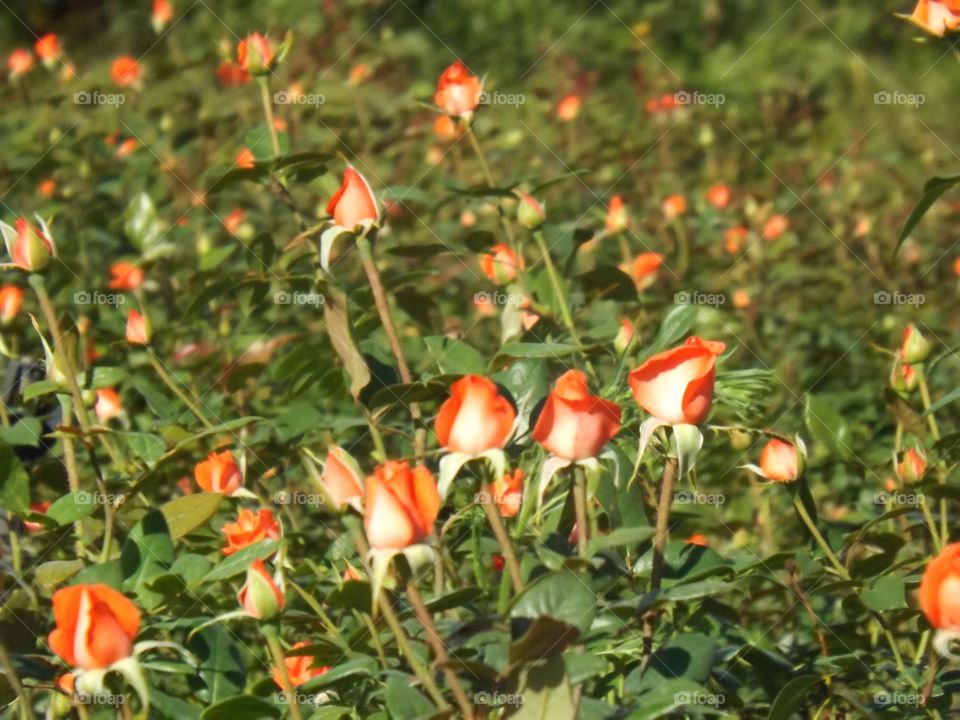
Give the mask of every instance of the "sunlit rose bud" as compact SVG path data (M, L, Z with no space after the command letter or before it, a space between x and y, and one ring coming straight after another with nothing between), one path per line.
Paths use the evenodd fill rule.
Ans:
M898 16L910 21L930 34L941 37L948 32L955 30L960 26L960 2L956 0L919 0L912 14Z
M899 478L905 482L915 482L919 480L924 476L927 466L925 455L921 451L911 448L903 453L897 467Z
M245 223L246 217L245 211L241 208L235 208L224 218L223 225L225 230L232 235L243 238L248 235L252 230L249 225Z
M250 169L255 167L255 159L252 151L248 148L243 148L236 156L234 164L239 169Z
M514 517L519 511L522 500L524 471L518 468L512 474L508 472L503 477L496 480L490 485L490 493L501 515L505 517Z
M338 191L330 200L326 209L327 214L332 216L336 225L349 230L376 224L380 215L376 199L368 182L356 169L348 166L345 170L342 184Z
M231 494L241 487L243 480L241 472L234 459L232 452L227 450L220 453L212 452L208 455L207 459L197 464L194 469L194 476L198 486L207 492Z
M765 446L761 452L760 461L760 467L765 477L771 481L786 483L796 480L802 470L802 458L795 445L791 443L778 438L772 438Z
M129 262L123 261L119 261L112 264L110 268L111 279L108 285L110 289L133 291L141 287L144 280L144 272L142 268Z
M235 521L231 523L225 523L221 530L227 541L227 546L223 550L223 555L230 555L243 548L265 539L278 539L280 535L280 526L271 509L262 508L255 513L249 509L240 510Z
M902 393L908 393L913 391L918 385L918 376L916 370L912 365L905 363L897 356L894 361L890 377L890 383L893 390Z
M860 215L857 219L854 229L854 236L859 238L866 237L870 232L872 225L870 218L866 216Z
M121 159L126 157L133 153L140 145L138 139L130 137L123 140L117 147L116 156Z
M731 198L731 192L728 186L721 183L711 185L707 192L707 199L709 203L718 209L724 209L729 205Z
M0 325L7 326L16 318L20 311L22 306L24 295L24 291L19 287L12 285L5 285L0 290Z
M915 364L924 362L930 355L932 348L929 342L911 322L904 330L903 335L903 340L899 355L900 359L907 364Z
M724 247L727 252L731 254L736 254L743 248L744 242L748 234L747 228L742 225L737 225L726 230L724 234Z
M232 87L241 86L247 84L251 78L250 73L243 67L235 63L228 61L224 61L218 67L216 73L217 79L220 84L225 87Z
M612 234L620 232L626 229L629 223L629 214L621 195L615 195L611 199L609 204L605 221L606 231Z
M524 228L532 230L538 228L544 221L546 216L544 206L528 194L522 193L518 205L518 222Z
M481 256L481 269L488 279L499 285L505 285L516 279L518 272L523 270L525 265L522 255L518 257L510 247L503 242L492 247Z
M402 549L421 542L432 531L441 503L435 480L427 467L420 466L411 470L406 462L389 461L377 468L365 481L364 525L369 543L373 549Z
M54 33L47 33L39 38L34 45L34 51L45 67L49 70L54 68L59 60L61 52L61 48L59 36Z
M122 403L118 393L112 388L103 388L96 391L96 398L95 412L99 421L104 423L112 419L123 415L124 411Z
M34 502L30 504L30 511L39 514L45 514L51 505L52 501L43 501L39 502ZM23 524L26 529L31 532L38 532L44 530L44 525L40 522L24 520Z
M557 105L556 114L558 119L564 122L571 122L576 119L580 111L582 103L582 99L580 95L575 93L571 93L563 98Z
M122 56L115 59L111 66L111 77L116 85L123 87L138 86L142 76L142 69L138 61L132 57L128 56Z
M685 213L687 208L686 200L684 196L675 194L669 196L664 200L662 209L664 215L667 220L671 220Z
M789 229L790 225L789 219L785 215L779 214L774 214L764 223L762 231L762 238L767 241L772 241L780 237Z
M247 613L252 617L259 620L270 620L284 608L285 600L283 592L272 577L268 573L262 560L257 559L248 570L245 583L238 595L238 602Z
M686 544L704 547L708 547L709 543L705 535L701 533L693 533L685 542Z
M25 75L31 71L34 65L34 58L30 51L22 48L18 48L11 52L8 58L8 62L9 76L11 80L15 80Z
M51 650L70 666L89 670L106 668L131 655L140 624L140 612L127 597L105 584L78 584L57 590L52 599L56 627L47 638Z
M174 9L170 0L154 0L151 17L151 24L156 34L160 34L168 25L174 16Z
M254 32L238 43L237 50L237 63L253 75L262 75L270 71L274 60L274 53L268 38L260 33Z
M647 288L656 280L659 268L663 261L663 255L655 252L645 252L638 255L630 265L629 272L635 283L638 290L643 290Z
M447 141L455 139L459 133L458 127L456 122L450 115L439 115L434 122L433 126L435 135L440 139Z
M363 492L362 480L359 467L354 459L342 448L335 446L329 451L325 462L321 479L324 488L331 499L335 507L339 510L348 504L356 502L361 499Z
M439 79L434 99L436 104L447 114L454 117L469 117L479 104L482 92L480 80L469 72L468 68L458 60L444 70Z
M532 432L532 438L555 456L571 461L580 461L597 456L620 429L621 409L617 403L590 394L584 373L578 370L570 370L560 377L549 394Z
M736 309L745 309L750 307L751 303L751 299L747 289L739 288L733 293L733 304Z
M621 327L615 339L614 343L616 350L620 353L625 352L633 337L635 330L632 322L626 316L621 319Z
M467 228L475 226L477 222L477 217L475 213L468 210L464 210L460 215L459 219L461 226Z
M497 386L490 379L477 375L468 375L451 384L451 396L442 405L436 418L435 432L441 446L449 452L460 452L469 455L477 455L485 451L503 447L513 428L516 413L509 401L499 393Z
M291 685L297 687L304 684L315 677L322 675L329 670L330 666L315 666L315 657L308 655L295 655L284 658L286 673ZM286 688L279 668L273 668L272 677L276 685L282 689ZM293 650L309 647L309 643L305 641L300 641L293 646Z
M55 254L55 246L46 224L41 221L39 227L35 226L24 218L17 218L13 227L1 222L0 227L11 262L20 269L30 272L37 272L42 270L49 264L51 259Z
M149 323L146 317L135 310L130 310L126 328L126 338L128 343L136 345L147 345L150 340L150 332Z
M56 183L53 179L47 178L40 182L38 189L39 194L46 199L53 197L57 189Z

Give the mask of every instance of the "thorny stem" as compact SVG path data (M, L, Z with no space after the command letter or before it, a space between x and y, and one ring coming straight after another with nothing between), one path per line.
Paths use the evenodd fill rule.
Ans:
M519 564L509 537L504 527L500 513L492 497L490 483L484 478L481 482L481 494L486 500L481 503L492 531L499 544L512 584L514 592L518 595L523 589L524 585Z
M800 494L794 494L794 504L801 518L808 528L823 552L841 577L846 580L850 580L849 573L836 556L810 516L799 495Z
M653 554L651 570L650 589L651 594L658 593L661 584L664 562L664 551L668 535L668 525L670 508L673 496L673 488L678 472L678 459L674 457L667 457L664 467L661 480L661 488L656 521ZM656 613L652 608L644 616L643 640L644 644L644 668L652 655L652 643Z

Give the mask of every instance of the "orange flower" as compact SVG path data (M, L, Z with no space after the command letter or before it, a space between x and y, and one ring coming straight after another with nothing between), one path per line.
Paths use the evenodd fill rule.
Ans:
M221 453L211 452L207 459L197 464L194 469L194 477L199 487L208 492L231 494L240 488L243 480L240 470L235 461L232 452L228 450Z
M358 471L353 461L342 448L335 446L328 453L321 478L323 486L336 507L340 509L350 502L361 498L363 492Z
M482 91L479 78L473 76L461 61L459 59L444 70L439 79L434 99L436 104L448 115L456 117L469 117L480 103Z
M491 498L496 504L501 515L505 517L514 517L519 511L523 493L523 485L524 471L518 467L512 474L508 472L501 478L494 481L490 486Z
M121 400L115 389L111 388L104 388L96 390L97 398L95 408L95 412L97 417L100 422L106 422L123 414L124 411Z
M272 511L264 508L255 513L249 509L243 509L239 511L235 522L225 524L220 531L225 535L228 545L223 550L223 555L230 555L243 548L267 538L276 539L280 538L280 526Z
M411 471L406 462L389 461L377 468L373 475L367 477L365 485L364 524L369 543L374 549L401 549L420 542L431 532L439 510L441 501L433 476L425 466L419 466Z
M57 188L56 183L53 179L47 178L40 182L38 186L38 191L43 198L50 199L55 193Z
M140 313L135 310L130 310L126 328L126 338L128 343L138 345L145 345L149 343L150 335L149 326L145 317Z
M0 290L0 324L7 325L13 321L19 313L21 309L24 296L24 291L19 287L12 285L5 285Z
M960 630L960 543L953 543L946 546L937 557L930 562L924 572L919 589L919 603L922 611L931 625L938 630Z
M638 289L642 290L648 287L656 280L657 272L663 261L663 255L655 252L645 252L640 254L635 258L630 267L630 273Z
M275 616L285 606L285 599L283 591L279 588L275 581L268 573L262 560L258 559L248 569L245 583L238 595L238 602L249 615L256 619L268 620Z
M129 656L140 625L140 613L134 604L121 593L104 584L79 584L57 590L52 599L56 628L49 634L48 643L53 651L71 666L86 669L101 669Z
M234 165L239 169L250 169L255 167L255 159L252 151L248 148L243 148L236 156Z
M352 66L347 80L348 84L355 86L363 82L370 75L370 68L366 63L360 62Z
M557 106L556 110L557 118L564 122L571 122L576 119L580 111L582 104L582 99L580 95L576 93L572 93L562 98Z
M897 468L899 477L906 482L915 482L921 479L924 475L926 471L926 459L922 453L913 448L911 448L904 452Z
M731 254L735 254L741 250L748 233L747 228L741 224L727 229L724 234L724 247L727 252Z
M709 203L718 209L723 209L727 207L731 199L731 192L728 186L722 183L712 185L708 190L706 196Z
M283 658L289 680L293 687L298 687L313 678L324 674L329 670L330 666L313 667L314 657L307 655L296 655ZM274 682L283 690L284 685L279 668L273 668L272 675ZM295 650L310 646L306 641L300 641L291 648Z
M26 74L31 71L34 65L34 58L30 51L21 47L12 51L8 58L8 66L10 74L10 79L13 80Z
M216 73L217 79L220 84L225 87L231 87L240 86L249 83L251 75L244 67L229 61L224 61L218 67Z
M750 307L751 303L751 299L747 290L743 288L737 288L733 295L733 304L736 309L745 309Z
M459 134L459 129L457 123L448 115L439 115L434 122L433 127L435 135L442 140L454 140Z
M237 56L238 64L252 74L262 74L268 71L274 60L274 54L268 38L260 33L254 32L238 43L237 50Z
M522 256L518 257L510 247L503 242L492 247L481 256L481 268L483 272L492 282L503 285L515 280L519 271L523 271L525 264Z
M629 374L629 385L638 404L654 417L668 424L700 424L708 415L712 404L715 376L716 357L726 349L722 342L707 341L695 336L689 338L684 345L654 355Z
M342 184L338 191L330 200L326 209L327 214L332 216L336 225L351 230L366 224L376 223L379 217L379 212L376 199L369 184L363 176L352 167L348 166L345 170Z
M911 16L902 16L920 27L927 32L939 37L960 27L960 0L919 0Z
M789 229L790 225L789 219L785 215L779 214L773 214L764 224L762 234L763 240L771 241L778 238Z
M34 51L44 65L49 69L55 66L59 58L61 51L60 39L56 33L47 33L39 38L34 45Z
M52 256L56 254L53 242L49 235L49 229L41 222L39 229L24 218L17 218L13 227L1 222L0 227L11 262L19 268L31 272L40 271L48 265Z
M954 262L953 267L954 274L960 277L960 257L957 257Z
M245 211L241 208L235 208L224 218L223 225L225 230L232 235L237 235L244 222L246 216Z
M618 194L612 197L609 204L605 223L607 232L612 233L620 232L626 229L629 223L629 214L623 200L622 196Z
M115 59L111 66L111 76L113 80L118 86L123 87L134 86L139 82L142 74L142 69L137 60L129 56L122 56Z
M685 542L686 544L699 546L704 547L708 547L709 543L705 535L701 533L693 533Z
M686 198L683 195L675 194L667 197L663 202L663 213L667 220L671 220L685 213L687 208Z
M798 453L796 448L792 443L773 437L765 446L761 452L760 461L760 468L767 479L778 482L791 482L797 479L799 471Z
M578 461L597 456L606 444L620 429L621 408L615 403L590 394L587 386L585 374L578 370L570 370L558 379L553 390L549 393L532 433L532 437L552 454L565 460Z
M116 153L117 157L122 159L133 153L139 146L139 141L135 138L130 137L123 140L117 148Z
M174 14L174 9L172 3L168 0L154 0L151 17L151 23L154 30L158 35L163 31L173 18Z
M451 395L440 408L435 425L435 432L442 447L450 452L460 452L469 455L477 455L488 450L501 448L511 433L516 415L514 409L507 399L500 395L497 387L490 379L477 375L467 375L452 384Z
M47 511L52 504L52 502L48 500L46 501L34 502L30 504L30 511L39 514L46 514ZM44 525L40 522L25 520L23 522L24 527L29 531L34 532L38 532L44 529Z
M630 319L626 317L621 317L621 326L615 339L614 344L618 352L624 352L628 347L633 337L635 330L634 326Z
M112 278L108 286L111 289L133 291L142 286L144 278L144 272L142 268L129 262L123 261L119 261L112 264L110 268L110 273Z

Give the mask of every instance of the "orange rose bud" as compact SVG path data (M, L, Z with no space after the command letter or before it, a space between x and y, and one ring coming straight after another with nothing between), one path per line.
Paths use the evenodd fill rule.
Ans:
M352 167L348 166L345 170L342 184L338 191L330 200L326 209L327 214L332 216L336 225L351 230L361 226L376 224L379 218L379 211L375 197L369 184L363 176Z
M229 61L224 61L217 68L216 75L218 82L225 87L234 87L247 84L250 80L250 74L244 67Z
M432 531L441 503L435 480L427 468L420 466L411 471L406 462L389 461L379 467L365 481L364 525L369 543L375 549L402 549L420 542Z
M245 583L238 595L238 602L251 617L260 620L268 620L274 617L283 609L285 602L284 594L275 581L267 572L262 560L257 559L248 570Z
M96 390L97 398L95 408L95 412L97 417L100 422L106 422L123 414L124 410L119 396L115 389L109 388L104 388Z
M556 113L559 120L566 122L571 122L576 119L580 111L582 104L582 99L580 95L576 93L571 93L563 98L557 105Z
M220 531L225 535L228 545L223 550L223 555L230 555L243 548L267 538L276 539L280 538L280 526L272 511L264 508L259 510L255 513L249 509L243 509L239 511L235 522L225 524Z
M290 683L294 688L304 684L311 679L324 674L329 670L329 666L314 667L314 657L307 655L296 655L284 658L284 663ZM273 668L272 677L274 681L282 690L285 686L279 668ZM301 641L292 646L294 650L310 646L306 641Z
M516 415L514 408L507 399L500 395L497 386L488 378L476 375L467 375L452 384L451 395L440 408L435 425L435 433L442 447L450 452L460 452L469 455L478 455L488 450L502 448L511 433Z
M234 164L239 169L251 169L255 167L255 159L252 151L248 148L243 148L236 156Z
M25 292L19 287L12 285L5 285L0 290L0 325L7 326L17 317L21 309Z
M658 270L663 261L663 255L655 252L645 252L638 255L634 260L630 266L630 274L639 290L647 289L656 279Z
M952 543L943 548L940 554L929 563L925 570L920 583L918 596L920 607L932 627L941 630L960 631L960 543Z
M596 457L607 443L620 429L621 408L617 404L589 393L585 376L580 370L570 370L560 377L549 394L532 432L532 437L552 454L565 460L576 461Z
M765 477L770 480L784 483L791 482L797 479L801 468L800 457L796 447L791 443L778 438L772 438L765 446L761 452L760 467Z
M241 208L235 208L224 218L223 225L225 230L232 235L239 235L243 226L246 216L246 212Z
M903 334L903 340L900 351L899 356L902 361L908 364L915 364L924 362L929 356L932 349L930 343L920 332L915 325L911 323L905 327Z
M925 455L912 447L902 454L901 459L897 467L899 478L905 482L915 482L920 480L924 476L927 466Z
M54 33L47 33L39 38L34 45L34 52L48 70L56 66L60 56L61 50L60 40L58 35Z
M151 17L151 24L156 34L162 33L174 16L174 9L170 0L154 0Z
M629 318L623 317L621 320L621 327L615 339L614 344L616 350L621 353L625 352L629 345L633 337L635 330L633 324Z
M238 64L253 75L262 75L269 72L274 61L274 54L270 43L267 37L256 32L249 35L238 43L237 50L237 56Z
M126 261L119 261L112 264L110 268L111 279L108 285L110 289L133 291L142 286L144 278L144 271L138 266Z
M916 370L914 366L903 362L901 358L897 357L894 362L890 377L890 384L892 389L900 393L909 393L916 389L919 379Z
M722 183L718 183L711 186L708 190L706 196L709 203L718 209L724 209L729 205L731 198L731 192L728 186Z
M104 584L79 584L57 590L52 599L56 627L49 635L48 642L53 652L71 666L89 670L106 668L130 655L140 626L140 612L126 596Z
M39 228L35 226L24 218L17 218L13 227L5 223L0 222L0 232L3 236L7 251L13 264L23 270L30 272L39 272L49 265L51 258L55 256L55 247L45 223L41 219Z
M736 309L746 309L750 307L752 302L748 291L743 288L737 288L733 295L733 304Z
M148 345L150 338L150 331L148 322L145 316L135 310L130 310L126 328L126 338L128 343L136 345Z
M518 257L506 243L500 243L488 249L481 257L481 268L484 274L493 282L499 285L505 285L516 279L518 272L524 270L525 264L522 256Z
M34 502L30 504L29 508L32 513L45 514L53 502L49 501ZM40 522L25 520L24 519L23 524L26 529L31 532L38 532L44 529L44 525Z
M544 206L527 193L521 193L520 200L518 206L518 221L521 226L527 229L533 230L542 225L546 216Z
M785 215L779 214L775 214L768 219L764 224L762 231L762 239L770 241L777 239L789 229L790 225L789 219Z
M524 471L518 468L512 474L508 473L493 482L490 487L492 499L496 504L501 515L505 517L514 517L519 511L523 493L523 485Z
M701 533L693 533L685 542L686 544L699 546L704 547L708 547L709 543L705 535Z
M444 70L439 79L434 99L438 107L448 115L455 117L469 117L480 103L482 92L481 84L479 78L471 74L462 61L458 60Z
M235 461L232 452L228 450L219 453L211 452L207 459L197 464L194 469L194 477L199 487L207 492L231 494L241 487L243 480L240 470Z
M727 252L731 254L736 254L742 249L744 242L748 234L747 228L742 225L737 225L726 230L724 234L724 247Z
M115 84L121 87L126 87L138 85L142 75L142 68L137 60L129 56L122 56L115 59L111 66L111 76Z
M456 122L448 115L439 115L434 122L433 126L435 135L440 139L449 141L455 139L459 133Z
M38 191L41 196L46 199L53 197L56 192L57 186L55 180L48 178L40 182L38 186Z
M356 462L342 448L334 446L328 453L321 478L323 486L337 509L341 509L346 505L361 498L363 493L359 471Z
M620 232L626 229L629 223L629 215L623 199L621 195L615 195L611 199L609 204L605 222L606 230L611 234Z
M663 213L667 220L671 220L685 213L687 208L686 198L681 195L675 194L667 197L663 202Z
M722 342L707 341L695 336L689 338L684 345L654 355L629 374L630 388L638 404L651 415L667 424L698 424L704 421L710 412L714 390L716 357L726 349Z
M30 51L22 48L18 48L11 52L8 58L8 66L10 79L14 80L30 72L34 65L34 58Z
M960 25L960 2L956 0L919 0L911 16L902 15L898 16L910 21L930 34L940 37L950 31L956 30Z

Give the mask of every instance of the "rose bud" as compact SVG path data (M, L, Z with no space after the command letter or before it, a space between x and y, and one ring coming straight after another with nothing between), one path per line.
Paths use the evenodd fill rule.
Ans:
M46 178L39 183L38 187L38 191L41 196L46 199L53 197L57 189L56 181L51 178Z
M340 510L349 504L356 506L362 497L363 491L361 480L360 470L355 460L342 448L335 446L328 453L324 466L321 478L321 483L336 508Z
M620 353L625 352L629 346L635 331L633 324L626 316L621 319L621 326L615 339L614 344L616 350Z
M657 419L668 424L698 424L704 421L709 414L713 398L716 357L726 349L722 342L707 341L695 336L689 338L684 345L654 355L629 374L629 382L633 395L640 406Z
M342 580L344 583L353 581L358 582L362 582L363 578L361 574L347 562L346 567L342 576Z
M144 273L143 269L136 265L125 261L119 261L112 264L110 268L111 279L108 285L110 289L133 291L141 287L144 280Z
M96 398L95 412L99 421L104 423L125 413L119 396L115 389L109 388L103 388L96 391Z
M663 212L666 219L671 220L685 213L687 208L686 198L681 195L675 194L667 197L663 202Z
M924 476L927 466L925 455L912 448L910 448L903 453L897 467L899 478L905 482L915 482L920 480Z
M904 330L903 335L903 340L899 356L902 361L908 364L915 364L924 362L930 355L932 348L929 342L911 322Z
M501 573L505 566L505 558L499 554L495 554L492 559L492 564L493 568L496 572Z
M244 67L229 61L224 61L218 67L216 73L217 79L221 86L228 87L233 87L245 85L250 81L250 74Z
M237 44L237 56L238 64L253 75L263 75L270 72L275 59L271 45L267 37L255 31Z
M441 501L434 478L426 467L420 466L411 471L406 462L389 461L379 467L365 481L364 525L369 543L373 549L402 549L421 542L431 532L440 507Z
M477 375L467 375L452 384L451 395L440 408L435 425L435 434L444 450L475 456L489 450L502 448L512 431L516 415L514 408L507 399L500 395L497 387L490 379Z
M244 148L236 155L234 163L237 169L250 169L254 168L256 163L252 151L248 148Z
M148 321L145 316L135 310L130 310L126 327L126 338L128 343L136 345L148 345L150 338L150 329Z
M228 450L221 453L211 452L207 459L197 464L194 469L194 477L199 487L207 492L231 494L241 487L243 480L241 472L234 459L232 452Z
M0 290L0 325L7 326L16 318L21 309L24 296L24 291L20 288L14 285L5 285Z
M960 630L960 543L953 543L946 546L937 557L930 561L925 570L920 583L918 596L920 607L929 622L934 629L956 631Z
M518 221L521 226L529 230L533 230L541 226L545 220L545 210L542 204L526 193L522 193L520 199L518 206Z
M142 69L137 60L129 56L122 56L115 59L111 66L111 76L115 84L121 87L135 86L139 84L142 74Z
M250 567L247 572L245 584L238 594L238 602L251 617L260 620L268 620L276 616L283 608L285 604L284 594L273 578L268 574L262 560L258 559Z
M572 93L562 98L557 106L556 113L558 119L564 122L571 122L576 119L580 111L582 104L582 99L580 95L576 93Z
M629 214L624 202L622 196L618 194L612 197L609 204L605 221L606 231L612 234L620 232L626 229L629 223Z
M155 32L160 35L174 17L174 9L172 3L168 0L154 0L152 9L151 20L151 24Z
M570 370L560 377L549 394L532 432L532 438L554 455L566 460L575 461L596 457L611 438L616 435L620 428L621 409L617 404L589 393L585 376L580 370Z
M230 555L243 548L267 538L276 539L280 538L280 526L271 509L262 508L255 513L249 509L243 509L239 511L235 522L224 524L221 531L225 536L228 544L223 550L223 555Z
M54 68L59 60L61 49L59 37L54 33L47 33L39 38L34 45L34 51L45 67L49 70Z
M345 170L342 184L338 191L330 200L326 209L327 214L332 216L336 225L349 230L353 230L360 226L365 227L376 224L379 218L379 211L376 199L369 184L363 176L352 167L348 166Z
M290 683L294 688L304 684L311 679L324 674L329 670L329 666L314 667L314 657L307 655L296 655L284 658L284 663ZM272 677L277 686L284 690L284 682L279 668L273 668ZM293 650L308 647L309 643L301 641L293 645Z
M434 122L433 126L435 135L442 140L449 141L457 138L459 131L456 122L448 115L439 115Z
M779 438L771 438L761 452L760 461L760 467L765 478L777 482L785 483L792 482L798 478L802 468L802 458L795 445Z
M960 27L960 0L920 0L911 15L897 15L910 21L930 34L941 37L946 33Z
M8 58L9 77L11 81L15 80L31 71L34 65L34 59L29 50L18 48L11 52Z
M493 482L490 487L490 493L501 515L505 517L513 517L518 513L522 499L524 471L518 468L512 474L508 473Z
M56 254L54 243L46 223L39 219L39 229L24 218L17 218L13 227L5 223L0 222L0 230L3 236L7 251L10 256L12 264L21 269L30 272L38 272L44 269Z
M488 249L481 257L481 268L484 274L493 282L499 285L505 285L516 279L518 272L524 270L525 264L522 255L518 257L506 243L500 243Z
M782 235L789 229L790 225L789 219L785 215L779 214L774 214L764 223L761 235L764 240L768 241L772 241L778 238Z
M130 655L140 626L140 612L126 596L104 584L79 584L58 590L52 597L53 609L56 627L47 638L50 648L69 665L87 670L107 668Z
M910 393L917 387L919 379L916 370L914 366L903 362L899 356L895 358L890 377L890 384L892 389L899 393Z
M463 63L458 60L444 70L439 79L434 99L438 107L448 115L455 117L464 117L469 118L480 102L482 93L481 82L476 76L472 75Z
M724 234L724 247L727 252L731 254L736 254L742 249L744 242L748 234L747 228L742 225L737 225L726 230Z
M711 186L708 190L706 195L708 202L716 208L721 210L727 207L731 199L731 192L728 186L724 184L719 183Z
M52 502L50 500L30 503L29 509L33 513L44 515L52 504ZM44 530L44 525L40 522L27 520L23 520L23 524L24 528L31 532L38 532Z
M659 268L663 261L663 255L655 252L645 252L639 254L630 265L629 269L629 273L633 279L638 290L641 291L647 288L655 282Z
M705 535L701 533L693 533L685 542L685 544L693 545L703 547L708 547L709 543Z

